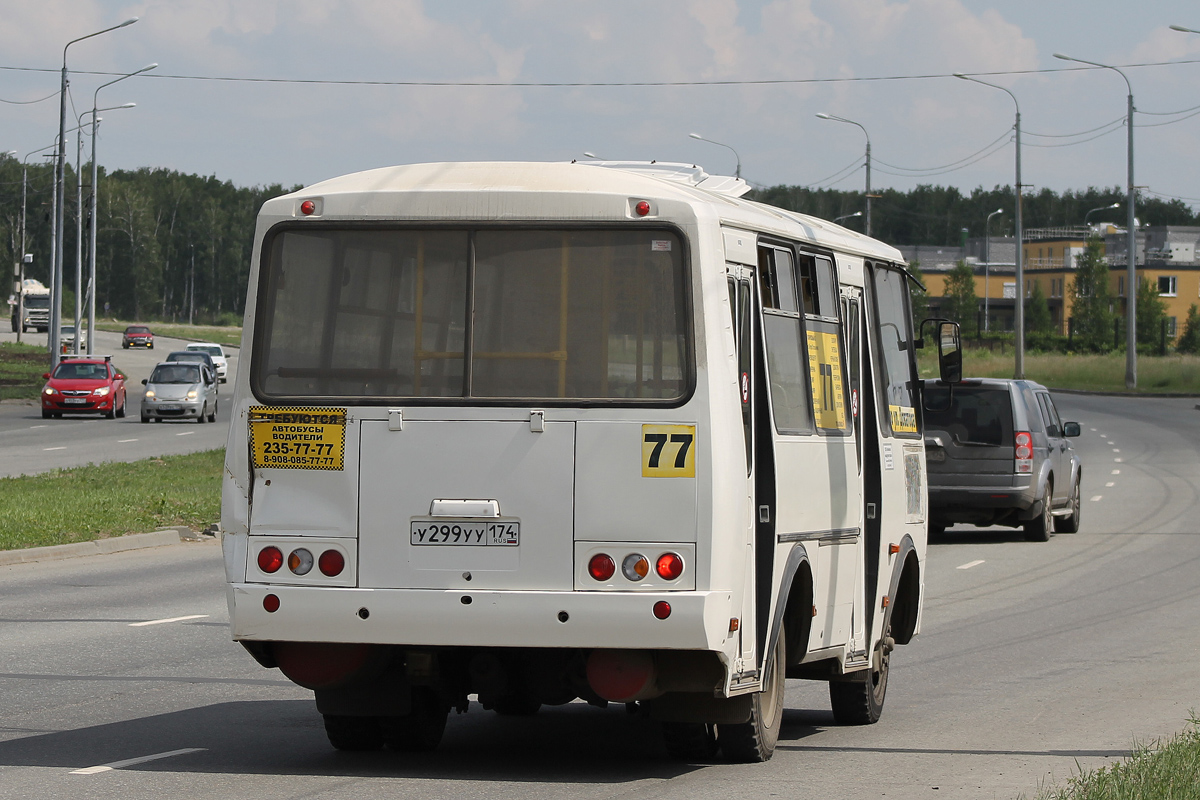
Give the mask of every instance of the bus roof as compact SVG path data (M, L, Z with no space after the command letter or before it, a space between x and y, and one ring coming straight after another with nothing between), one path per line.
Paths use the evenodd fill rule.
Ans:
M314 217L361 220L375 218L418 220L438 219L529 220L529 208L519 211L497 196L544 193L556 195L553 201L539 206L547 219L588 219L603 215L592 213L602 203L611 209L611 197L632 197L689 204L700 215L703 206L724 225L785 236L854 254L903 264L903 256L893 247L829 221L740 198L751 187L739 178L710 175L695 165L647 162L450 162L393 166L335 177L265 203L262 215L289 219L301 216L299 206L304 199L317 198L322 202ZM372 194L377 202L381 193L394 195L393 201L371 206L381 210L368 212L361 197ZM419 203L404 202L403 195L421 194Z

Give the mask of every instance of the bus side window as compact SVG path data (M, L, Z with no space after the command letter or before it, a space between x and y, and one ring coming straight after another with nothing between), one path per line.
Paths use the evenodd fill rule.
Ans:
M804 311L809 315L820 313L814 277L814 258L810 256L801 254L799 259L797 274Z
M879 361L880 385L876 390L880 396L882 428L896 437L919 438L913 393L915 382L915 363L913 359L911 318L908 306L908 291L903 273L878 265L871 270L876 304L878 345L881 357Z
M772 297L763 296L763 336L766 346L768 382L775 425L779 433L790 435L812 433L812 413L809 394L810 385L802 320L796 291L794 261L791 250L768 246L759 248L760 273L770 273L772 278L759 281L764 286L771 285L775 290Z

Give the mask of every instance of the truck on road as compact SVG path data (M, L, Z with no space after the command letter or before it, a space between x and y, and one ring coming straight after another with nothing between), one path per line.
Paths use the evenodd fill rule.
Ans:
M11 324L13 332L24 332L31 329L41 332L49 331L50 290L36 279L24 279L20 291L9 298L11 309Z

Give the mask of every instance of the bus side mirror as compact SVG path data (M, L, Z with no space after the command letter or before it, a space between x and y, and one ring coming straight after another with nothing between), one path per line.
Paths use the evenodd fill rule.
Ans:
M959 383L962 379L962 350L959 323L947 321L940 321L938 325L938 356L939 372L941 381L948 384Z

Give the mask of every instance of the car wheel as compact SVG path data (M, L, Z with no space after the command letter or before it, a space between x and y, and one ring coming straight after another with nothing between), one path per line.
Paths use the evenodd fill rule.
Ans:
M52 415L51 412L50 412L46 410L42 410L41 414L43 419L50 419Z
M142 415L140 418L141 423L146 424L144 423L149 423L150 419L148 416Z
M1081 511L1081 490L1080 486L1081 476L1079 476L1076 481L1071 496L1070 507L1071 511L1070 516L1055 518L1054 523L1054 531L1064 533L1074 533L1079 532Z
M127 343L123 343L122 347L124 348L122 349L129 349L129 344Z
M1051 507L1052 499L1052 484L1048 482L1043 487L1041 502L1041 513L1034 519L1024 523L1025 538L1029 541L1044 542L1048 541L1053 531L1053 519Z
M126 415L126 406L127 398L123 395L121 399L121 404L116 413L116 417L120 418L124 418Z
M215 423L217 418L218 406L215 401L212 412L208 416L208 422Z
M115 408L103 413L104 418L109 419L113 419L116 417L115 404L114 402L114 407Z
M207 404L205 404L197 418L197 423L203 424L206 422L207 410Z

